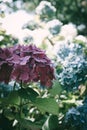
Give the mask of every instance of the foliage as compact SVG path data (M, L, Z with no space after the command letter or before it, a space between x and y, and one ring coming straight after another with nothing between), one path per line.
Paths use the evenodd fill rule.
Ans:
M83 130L87 130L87 98L86 100L87 92L87 38L84 36L78 34L78 30L77 26L81 24L86 25L86 17L82 17L79 21L80 16L86 15L86 1L79 0L73 1L69 0L65 1L53 0L42 1L38 0L33 1L23 0L13 0L12 2L4 1L0 1L1 6L0 15L0 74L0 130L76 130L78 129ZM11 15L17 16L14 14L19 13L18 18L20 15L20 23L25 17L21 20L20 12L24 14L23 10L27 10L25 12L31 14L29 15L33 17L23 21L25 22L18 28L17 27L16 33L9 34L3 27L3 21L6 16L10 16ZM11 26L13 31L13 27L16 23L18 27L18 22L13 22L14 23L12 27L12 21L11 20L10 25ZM77 24L75 25L72 23L66 23L68 22L73 22ZM86 32L80 32L84 34ZM18 19L14 17L13 18Z
M2 28L0 28L0 46L8 46L12 45L17 44L18 41L19 40L14 37L8 34L6 34L5 30Z

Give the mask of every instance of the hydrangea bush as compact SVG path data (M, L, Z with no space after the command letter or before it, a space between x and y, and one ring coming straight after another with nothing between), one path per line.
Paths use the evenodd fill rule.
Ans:
M54 73L54 69L51 60L46 56L45 51L44 51L38 48L34 45L25 46L23 45L17 45L10 47L0 48L0 110L1 110L0 114L0 118L1 122L0 127L2 129L7 129L5 128L12 129L23 129L25 128L34 130L41 128L46 119L45 118L42 114L43 113L47 112L56 115L58 114L58 106L56 100L50 97L44 96L43 91L41 92L39 91L40 87L38 86L42 85L40 86L45 89L45 87L50 88L51 88L52 84L52 80L55 79ZM42 116L42 123L38 124L39 120L38 116ZM2 125L5 121L9 123L5 126ZM36 117L34 116L39 115ZM32 83L36 82L35 83L35 84ZM35 110L35 115L34 113Z
M13 31L12 35L8 35L0 29L0 89L0 130L60 130L76 130L78 129L82 130L86 130L87 128L86 124L87 122L86 116L87 114L86 110L87 106L86 100L87 90L87 38L83 36L78 34L76 26L72 22L64 25L55 15L56 11L55 7L51 3L47 1L42 1L33 12L33 17L26 22L20 29L17 34ZM19 11L16 16L21 16L20 13L24 15L24 12ZM18 38L18 40L12 39L13 35ZM13 15L15 16L16 11Z

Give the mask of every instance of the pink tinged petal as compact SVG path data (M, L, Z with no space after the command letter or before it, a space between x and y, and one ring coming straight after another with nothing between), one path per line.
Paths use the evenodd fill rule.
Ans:
M26 65L27 61L28 62L30 58L30 56L26 56L22 58L20 58L20 65Z
M36 58L37 57L34 58L36 62L46 63L47 61L44 59L42 59L38 57Z
M10 58L6 60L10 63L17 64L21 63L20 62L20 57L18 55L14 54L12 54L14 55Z
M0 61L0 67L4 64L8 62L5 61Z

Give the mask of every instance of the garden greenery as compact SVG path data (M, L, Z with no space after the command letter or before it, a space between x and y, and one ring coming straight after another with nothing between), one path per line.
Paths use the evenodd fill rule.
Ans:
M62 7L59 7L59 14L58 11L57 6L62 3L57 0L53 2L52 0L46 1L41 1L39 4L39 0L37 0L33 3L30 1L16 1L10 2L1 1L2 7L0 13L0 60L0 130L79 130L87 130L87 68L87 38L78 32L77 25L79 25L78 21L76 21L76 25L72 23L67 23L66 21L72 22L71 14L70 16L67 12L66 6L62 9L64 14L61 14L60 9ZM9 11L13 16L9 17L12 19L21 14L26 14L32 16L32 18L29 17L29 19L21 25L17 23L19 30L15 32L14 28L9 31L4 25L5 15L10 16ZM68 5L70 4L70 0L64 1L64 5ZM31 7L35 9L32 12L27 13ZM81 0L77 0L77 7L78 5L78 1L80 1L79 6L83 5ZM73 11L74 4L72 1L73 5L68 8ZM64 21L61 17L67 14ZM74 14L77 9L70 13ZM13 27L11 24L13 23L11 21L9 26ZM23 9L28 10L25 13ZM14 22L15 28L16 26L16 22ZM85 21L82 19L80 22ZM23 17L22 21L26 17ZM54 3L59 3L58 5Z

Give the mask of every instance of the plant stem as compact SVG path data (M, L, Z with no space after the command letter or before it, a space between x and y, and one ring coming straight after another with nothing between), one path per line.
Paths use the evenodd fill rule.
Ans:
M16 81L14 83L13 90L14 92L16 85Z
M22 114L22 98L20 98L20 105L19 114L21 120ZM22 82L21 80L20 84L21 90L22 88ZM19 130L21 130L21 124L19 124Z
M54 45L53 41L49 38L47 37L48 40L53 47Z

